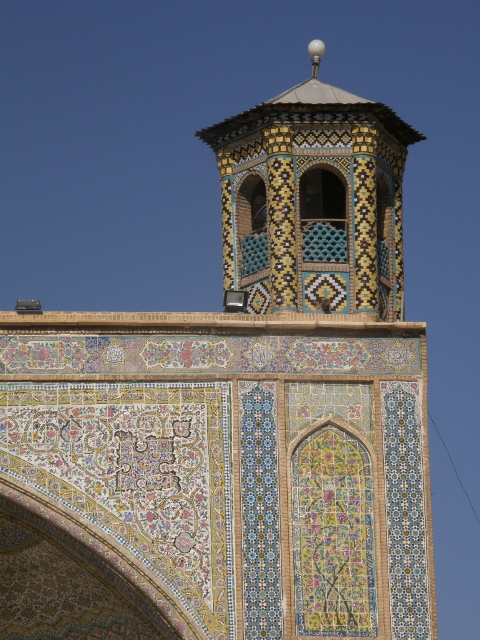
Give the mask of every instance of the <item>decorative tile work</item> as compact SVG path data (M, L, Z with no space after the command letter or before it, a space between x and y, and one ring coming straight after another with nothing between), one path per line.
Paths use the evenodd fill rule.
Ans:
M345 272L317 272L311 273L305 272L302 274L303 286L303 308L304 312L308 312L323 313L320 304L321 299L327 297L331 299L331 305L330 309L332 313L350 313L349 298L349 274Z
M277 156L268 159L268 200L270 252L272 310L297 310L297 271L295 234L294 179L294 167L292 157Z
M0 592L0 640L34 640L43 638L69 640L99 640L103 638L115 638L119 640L152 640L157 637L153 630L113 592L106 587L80 565L46 541L38 539L36 546L17 550L6 555L0 555L0 569L2 577ZM29 531L18 525L10 525L23 532L23 537L32 535Z
M384 460L385 464L387 527L392 627L392 639L397 640L430 640L432 636L432 625L430 609L430 595L426 541L424 468L422 450L421 402L419 384L415 382L380 382L382 427L384 436Z
M347 180L350 181L351 158L347 157L325 156L296 156L297 170L297 178L311 165L320 163L328 165L333 165L338 168Z
M227 178L222 180L221 185L222 230L223 269L223 282L224 290L233 289L235 286L235 260L234 247L233 224L233 196L232 183L231 179Z
M252 233L246 236L241 242L242 258L242 276L246 277L266 268L269 266L268 243L268 233L265 231L260 233Z
M403 199L402 182L396 179L395 186L395 236L394 240L395 244L395 318L400 321L402 313L402 297L404 290L404 254L403 231Z
M347 234L345 230L337 228L329 223L320 221L318 222L310 222L302 225L303 237L303 262L326 262L347 263Z
M384 162L392 167L394 166L395 162L395 150L384 140L379 136L377 143L377 156Z
M190 368L203 369L217 368L226 369L234 355L225 340L216 341L206 340L189 340L183 341L167 340L158 342L147 340L138 355L143 362L146 370L159 367L166 369Z
M374 442L374 431L372 425L372 416L373 406L371 385L363 384L297 383L288 383L286 387L286 411L287 447L300 434L323 417L330 416L338 416L350 426L361 431L370 441Z
M277 424L277 392L276 383L263 381L249 382L239 381L239 397L241 468L242 534L244 610L244 639L249 640L254 639L277 640L283 638L282 619L281 563L279 509Z
M250 140L249 142L233 149L232 154L234 161L238 164L258 157L262 155L266 154L267 141L262 137L260 136L256 139Z
M40 501L33 497L29 489L20 485L15 488L15 478L12 483L4 478L0 485L0 508L2 516L15 518L21 526L32 527L41 537L46 536L56 548L68 550L74 558L78 558L83 566L91 567L97 576L102 576L101 583L110 585L118 595L143 616L156 629L156 635L167 640L199 640L198 630L192 631L192 621L186 619L184 613L162 589L159 581L138 570L138 561L133 561L127 554L123 555L122 547L118 545L119 535L112 539L107 532L98 534L103 527L97 527L95 533L89 525L78 526L66 512L59 511L66 506L62 503L58 511L53 508L46 491L37 484L35 489L44 495ZM77 509L73 519L80 510Z
M377 244L378 258L378 266L380 275L381 275L388 279L389 277L389 250L384 240L380 240Z
M306 148L317 146L324 147L347 147L352 145L352 136L349 130L345 129L341 130L337 129L331 130L326 129L322 130L315 130L307 131L303 130L295 134L293 138L293 147Z
M301 442L292 457L293 543L297 634L301 636L358 637L375 637L377 633L373 540L373 481L369 453L359 441L333 425L328 425Z
M356 294L356 311L376 311L378 307L378 276L376 242L377 237L376 228L376 196L375 173L375 160L368 156L355 156L354 161L354 203L355 237Z
M264 279L246 288L249 292L247 308L247 313L253 315L262 315L269 312L270 304L270 283L269 279Z
M259 344L270 354L267 362L261 359L263 372L286 373L347 373L421 375L420 340L416 338L310 338L290 336L211 336L194 341L191 336L165 335L115 335L107 336L75 334L39 335L28 335L0 336L0 372L18 375L69 373L90 373L107 374L113 371L124 374L141 373L185 373L189 375L208 372L243 373L257 372L259 368L252 358L252 349ZM17 362L9 359L10 351L26 348L30 342L44 342L49 349L51 344L56 345L63 340L77 343L87 356L80 369L64 368L62 361L55 368L48 359L43 369L42 358L33 355L35 365L23 361L20 368ZM128 353L128 358L120 365L111 366L102 359L101 355L113 341ZM399 358L399 349L403 355Z
M381 282L379 282L379 316L382 321L388 321L389 308L390 288L385 285Z
M40 538L30 531L10 521L3 518L0 512L0 556L7 554L16 553L21 550L37 545L41 542ZM0 558L0 570L2 566ZM0 606L0 615L1 613L1 604Z
M94 522L133 553L177 596L208 637L233 635L232 548L231 531L229 389L228 383L150 384L10 384L0 385L0 450L4 452L2 470L39 490L87 520Z

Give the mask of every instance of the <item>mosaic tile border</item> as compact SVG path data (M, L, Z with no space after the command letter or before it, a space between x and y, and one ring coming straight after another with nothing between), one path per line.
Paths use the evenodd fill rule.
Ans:
M279 640L283 634L282 583L280 537L278 467L277 418L277 386L275 382L254 382L238 381L239 397L241 472L242 536L244 611L244 640Z
M223 373L303 373L393 375L422 375L420 338L313 338L286 336L241 337L237 336L121 335L42 334L6 336L0 336L0 374L20 375L91 374L185 373L190 374Z
M416 382L391 382L382 381L380 385L382 426L384 442L384 455L386 486L386 502L389 578L392 624L392 639L397 640L431 640L433 636L430 603L429 573L426 534L424 467L422 451L422 430L420 384Z

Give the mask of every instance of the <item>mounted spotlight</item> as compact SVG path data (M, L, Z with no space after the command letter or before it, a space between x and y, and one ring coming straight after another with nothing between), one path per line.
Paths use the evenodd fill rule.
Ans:
M248 292L246 291L226 290L224 293L224 312L231 313L247 313L248 296Z
M17 300L15 310L20 313L37 313L41 312L41 305L40 300Z

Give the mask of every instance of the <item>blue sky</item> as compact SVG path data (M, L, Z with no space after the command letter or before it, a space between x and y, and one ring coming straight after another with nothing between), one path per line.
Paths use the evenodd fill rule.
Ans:
M2 232L0 236L0 309L13 309L17 298L40 298L45 310L220 311L222 302L219 186L214 154L194 136L195 131L251 107L308 78L310 71L307 43L317 37L328 44L319 78L366 98L388 104L429 139L410 149L405 177L406 319L428 321L430 407L478 511L480 432L475 400L479 387L479 313L480 221L477 188L479 168L480 129L475 119L480 101L478 41L480 7L477 2L388 1L220 1L168 3L157 0L0 0L0 199ZM430 433L440 640L479 636L476 611L480 594L480 531L433 428Z

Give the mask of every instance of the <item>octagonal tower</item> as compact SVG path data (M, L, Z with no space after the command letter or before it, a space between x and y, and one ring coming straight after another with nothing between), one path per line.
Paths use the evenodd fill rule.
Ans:
M402 182L408 146L425 138L383 104L362 98L317 79L319 56L314 56L312 77L266 102L196 133L216 152L221 180L223 271L224 289L243 289L249 292L248 314L263 314L281 311L342 314L363 312L378 315L384 321L402 320L404 316L404 268Z

